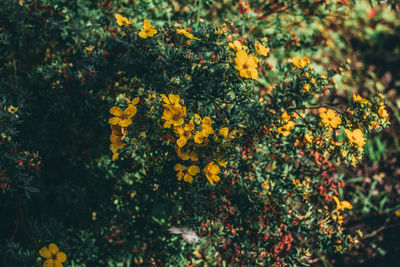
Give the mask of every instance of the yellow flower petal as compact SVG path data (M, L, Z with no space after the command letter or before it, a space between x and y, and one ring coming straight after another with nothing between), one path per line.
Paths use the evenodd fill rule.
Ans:
M180 98L180 96L179 95L169 94L168 98L169 98L171 104L179 104Z
M114 106L115 107L110 108L109 112L113 115L119 117L123 116L123 110L122 112L121 108Z
M192 183L193 181L193 177L189 174L185 174L184 177L184 181L187 182Z
M340 207L340 203L339 199L335 196L333 196L333 198L336 203L337 207Z
M136 106L132 104L131 104L125 109L124 113L126 116L126 117L130 119L131 118L136 114L137 110Z
M126 127L132 124L132 121L129 119L123 119L125 120L121 120L119 124L121 127Z
M48 259L51 258L51 254L50 250L46 247L42 247L39 251L40 256L41 256Z
M131 103L133 105L137 105L138 104L140 100L139 97L137 97L133 99Z
M184 173L182 172L178 172L177 177L178 181L181 181L183 179L184 175Z
M219 134L220 135L226 138L227 137L229 132L229 128L227 127L222 127L224 128L220 128L218 132Z
M176 143L180 149L181 148L187 143L187 139L183 136L179 136L181 137L176 141Z
M175 165L174 168L175 171L182 171L186 168L184 166L178 163L178 164Z
M56 255L56 260L61 263L65 262L67 258L67 255L63 252L58 252Z
M261 55L266 56L268 55L268 50L270 49L268 49L259 42L257 41L255 44L255 46L257 53Z
M55 267L56 261L53 259L48 259L43 263L43 267Z
M142 30L139 32L139 36L143 39L146 39L148 36L146 32L147 31Z
M118 117L113 117L109 119L109 124L114 125L118 125L121 121L122 120Z
M52 243L49 245L49 249L51 253L55 255L59 250L56 244Z
M190 166L188 169L188 173L193 176L197 175L200 171L200 168L198 166L194 165Z
M353 208L352 204L347 201L341 201L341 207L347 209L352 209Z

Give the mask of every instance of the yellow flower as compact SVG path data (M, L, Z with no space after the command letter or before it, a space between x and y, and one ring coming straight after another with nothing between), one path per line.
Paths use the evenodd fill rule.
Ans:
M200 116L201 115L195 114L194 115L194 122L199 125L200 124L202 120Z
M323 124L328 127L330 126L335 129L340 125L342 121L340 117L336 117L336 116L335 112L331 109L329 109L327 110L329 111L320 113L321 120L322 124Z
M128 98L126 100L128 104L137 105L138 104L140 100L139 97L134 98L131 102Z
M178 29L175 31L179 34L183 35L188 38L194 40L200 40L199 38L195 37L191 34L190 33L183 29Z
M235 51L236 52L238 52L240 50L246 50L249 48L246 46L242 45L240 41L236 40L232 43L228 43L229 47Z
M111 143L115 143L119 141L122 141L125 137L125 135L126 133L124 128L118 125L111 125L112 135L111 133L110 139Z
M284 136L286 137L290 135L290 131L295 127L296 123L292 121L288 121L287 124L286 124L282 126L277 128L278 133L279 133Z
M118 25L120 26L127 25L131 25L133 23L133 19L129 20L125 17L122 16L117 13L116 15L115 13L115 18L117 22Z
M225 138L227 137L229 132L229 128L227 127L222 127L224 128L220 128L218 132L220 136L224 137Z
M147 37L151 37L157 34L157 30L156 30L154 25L152 25L146 18L144 21L144 24L140 32L139 31L139 35L142 39L146 39Z
M223 30L220 28L216 28L214 32L214 33L218 35L222 35L223 34Z
M353 102L359 103L361 104L365 104L365 105L369 103L369 101L362 97L358 94L355 94L351 97L353 98Z
M262 188L268 191L270 189L270 185L269 185L268 181L264 181L262 184Z
M193 176L195 176L200 172L200 168L198 166L194 165L192 165L188 168L187 168L179 163L174 166L174 170L178 172L177 175L178 181L182 181L182 177L185 182L193 183Z
M194 139L195 143L199 144L203 143L204 139L204 134L200 131L196 131L194 137Z
M300 69L304 68L305 66L309 64L309 62L310 62L308 57L305 57L301 58L297 56L296 56L292 58L292 64L296 67Z
M84 49L89 52L90 52L95 48L91 45L88 46Z
M313 140L313 136L311 131L308 132L310 133L306 133L304 137L304 139L307 143L312 144Z
M267 56L269 51L269 48L267 48L261 44L261 43L257 41L255 44L255 47L258 54L265 56Z
M236 62L235 68L240 71L240 76L246 78L251 78L256 80L258 77L257 64L258 66L258 60L255 56L249 55L243 50L239 50L236 54L235 62Z
M115 106L110 109L110 113L116 117L109 118L109 124L114 125L119 125L122 127L126 127L133 123L132 122L131 118L136 114L137 110L136 106L134 104L130 104L123 112L120 108Z
M46 247L42 247L39 251L40 256L41 256L46 259L44 263L43 262L43 267L63 267L63 263L66 261L67 257L65 253L60 251L56 244L52 243L50 243L48 248Z
M308 92L310 90L311 86L311 85L307 83L307 85L306 83L303 87L303 91L305 92Z
M117 160L119 156L118 150L122 148L127 145L126 144L121 142L123 141L119 139L115 141L116 142L111 143L109 149L110 147L111 152L113 153L112 160L113 161Z
M201 131L204 137L207 138L209 135L214 134L214 131L211 125L212 124L212 120L208 117L207 116L203 118L201 128L202 129Z
M286 111L284 111L281 116L282 121L285 123L287 123L290 119L291 118Z
M335 196L333 196L334 201L335 201L337 206L336 209L339 210L347 209L351 209L354 207L347 201L341 201Z
M19 107L15 107L12 105L10 106L9 106L7 110L8 110L8 112L12 114L16 112L17 110L18 112Z
M353 131L346 129L344 130L351 144L355 144L360 147L363 147L365 143L365 136L364 138L363 133L360 129L356 129Z
M192 119L189 123L182 127L178 127L174 128L175 133L179 135L179 139L176 142L179 148L182 148L187 142L191 135L192 130L194 130L194 124Z
M162 105L166 108L169 108L174 106L176 107L180 107L179 101L180 103L180 97L179 95L169 94L168 97L166 95L162 94L161 95L162 99L165 104Z
M220 179L220 177L218 175L220 170L218 164L217 166L214 162L210 162L203 170L206 176L206 177L210 183L210 184L214 185L214 182L218 182Z
M182 149L177 146L175 148L177 154L179 158L185 161L189 160L190 159L192 161L198 161L199 157L198 158L198 153L194 151L190 151L189 149Z
M399 217L400 217L400 210L396 210L395 213L396 216Z
M266 190L267 191L268 191L272 188L274 187L274 182L270 180L267 180L263 182L261 186L262 186L262 188Z
M163 127L166 128L170 128L172 124L174 127L181 126L184 122L184 118L186 115L186 107L177 106L173 106L167 109L164 109L164 112L162 118L163 119L165 120Z
M222 157L218 156L217 161L219 166L224 167L226 167L228 163L228 161L221 160L221 158Z
M382 118L387 119L389 116L387 110L385 109L385 105L384 107L383 105L379 107L378 112L379 116Z

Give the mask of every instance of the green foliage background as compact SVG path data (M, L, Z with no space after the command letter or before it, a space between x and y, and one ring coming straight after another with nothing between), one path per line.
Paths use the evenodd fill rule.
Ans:
M189 72L192 61L185 58L185 52L166 46L169 59L159 66L155 58L161 46L128 36L120 38L114 14L118 12L138 22L148 19L157 26L172 31L177 22L194 30L198 37L209 38L208 46L203 48L195 42L188 49L206 58L209 51L218 51L217 58L227 57L226 52L214 44L218 39L211 24L227 27L233 39L268 38L272 56L268 61L280 67L288 57L300 54L309 56L321 73L343 65L346 58L351 58L350 71L343 74L337 82L340 88L335 94L336 104L348 104L356 91L366 97L381 91L387 97L392 126L384 134L370 138L365 148L366 162L356 168L342 167L334 172L349 185L339 193L355 207L344 220L353 236L358 228L365 232L359 243L343 256L334 256L335 244L316 246L312 256L306 259L302 250L284 254L282 261L289 266L299 262L350 263L369 261L384 262L387 253L394 254L400 247L386 245L378 239L398 232L398 218L394 212L400 209L398 193L399 118L400 54L398 6L394 2L385 6L364 1L249 1L250 13L241 12L238 1L122 1L45 1L0 1L0 111L2 139L0 169L7 171L6 189L0 192L1 229L0 234L0 264L7 266L36 266L43 263L38 254L40 248L54 242L69 256L65 266L133 266L139 264L149 265L186 266L189 258L193 266L222 264L222 259L238 257L242 252L233 245L222 256L218 244L222 241L215 237L226 237L223 226L216 224L211 230L220 233L193 245L167 231L171 223L193 225L211 224L213 217L200 216L196 209L212 210L232 201L244 213L232 218L232 223L242 224L241 218L262 212L262 207L252 206L252 199L247 199L246 185L230 187L242 199L218 199L213 206L202 207L201 202L211 190L207 185L201 191L164 177L175 177L172 167L147 168L157 162L156 157L145 160L146 148L139 148L132 157L135 161L123 160L113 163L108 149L110 132L108 122L110 106L122 102L121 95L136 95L137 89L150 84L154 91L168 93L165 84L169 84L178 71ZM207 83L208 71L192 73L191 87L180 92L206 102L209 94L229 102L229 96L215 89L225 86L222 80L215 88ZM262 84L278 83L286 69L282 69L282 75L271 74ZM232 74L232 86L239 92L245 88ZM248 113L257 114L245 98L237 102L249 106ZM218 80L219 73L225 71L220 65L211 81ZM13 115L6 109L11 105L20 108ZM224 194L224 186L213 192L217 197ZM170 196L170 188L177 188L180 193ZM242 251L253 251L249 242ZM184 100L187 106L194 106L194 102ZM89 46L95 47L91 53L84 49ZM153 177L151 184L142 177ZM153 145L163 145L157 140L152 140ZM211 110L213 105L209 103L204 108ZM247 238L229 236L234 240ZM247 97L257 94L253 90ZM200 92L197 88L209 88Z

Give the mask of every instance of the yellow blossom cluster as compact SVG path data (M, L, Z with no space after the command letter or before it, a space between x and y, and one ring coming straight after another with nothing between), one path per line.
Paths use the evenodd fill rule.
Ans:
M157 29L154 28L156 27L149 22L146 18L142 27L140 33L139 31L139 36L143 39L154 36L156 33L157 35ZM128 18L124 17L117 13L115 16L116 21L119 26L127 26L132 24L134 20L133 19L129 20ZM87 48L87 51L92 51L93 47L90 46L88 50Z
M236 52L235 63L235 67L239 72L240 76L245 78L257 80L258 78L258 73L257 69L259 61L256 56L247 53L248 47L244 45L236 39L233 43L229 43L228 46ZM268 55L269 49L264 46L258 41L255 44L255 49L258 54L266 57Z
M336 204L336 209L332 216L334 220L336 220L341 226L343 223L343 216L339 213L345 209L352 209L353 207L351 203L345 200L341 201L335 196L333 196L333 198Z
M267 48L261 44L261 43L257 41L255 44L255 48L258 54L262 55L263 56L267 56L269 51L269 48Z
M351 97L353 98L353 102L358 103L365 105L369 104L370 102L366 99L362 97L358 94L355 94Z
M340 116L336 116L335 111L331 109L329 109L325 112L321 112L319 115L321 119L321 123L326 127L331 127L334 129L338 128L342 121Z
M289 136L291 130L295 127L296 123L294 121L290 120L291 118L291 116L285 111L284 111L281 116L281 119L284 124L283 126L277 128L277 131L282 135L286 137L287 136Z
M176 127L180 126L184 124L184 119L186 116L186 107L181 106L179 102L180 102L180 98L179 95L168 94L168 98L165 94L161 94L161 96L164 102L163 107L164 105L164 110L162 118L164 121L165 119L163 127L166 128L170 128L171 126Z
M194 165L192 165L189 167L188 168L179 163L174 166L174 170L178 172L177 175L178 182L179 181L183 180L182 179L186 182L192 183L193 181L193 177L197 175L200 171L200 169L198 166Z
M365 143L366 138L364 137L363 133L360 129L356 129L352 131L347 129L345 129L345 132L349 141L351 145L353 145L357 146L359 150L362 150Z
M379 94L379 99L378 103L379 105L378 114L380 118L384 120L384 123L389 123L389 115L385 107L384 101L384 96L383 94Z
M236 52L240 51L241 50L246 50L249 48L246 46L242 45L242 43L240 41L236 40L232 43L228 43L228 46Z
M144 24L140 32L139 31L139 36L143 39L154 36L156 33L157 35L157 30L156 30L154 25L152 25L146 18L144 21Z
M297 56L296 56L292 58L291 61L294 66L300 69L304 68L306 66L310 63L310 61L308 57L305 57L301 58Z
M129 20L128 18L124 17L117 13L116 15L115 13L115 18L117 22L118 25L121 26L131 25L133 23L133 19Z
M200 174L199 161L199 152L201 148L207 146L210 140L210 136L213 135L215 140L220 142L220 137L225 138L232 138L234 133L229 134L229 128L227 127L220 128L216 134L212 126L212 122L211 118L206 116L202 118L200 115L196 114L191 118L189 122L185 124L185 119L187 115L186 111L186 107L182 106L179 95L170 94L168 95L161 94L164 109L162 119L164 121L163 128L173 128L173 132L177 137L175 145L175 150L179 159L186 161L192 161L193 163L188 167L182 164L178 163L174 166L174 169L177 173L177 179L192 183L196 175ZM220 154L216 153L217 159L217 163L213 161L209 161L203 171L208 181L212 184L219 181L220 177L218 175L220 170L219 167L225 167L228 162L221 160ZM205 155L205 153L201 153L202 158L209 160L210 155Z
M306 83L303 87L303 92L308 92L310 90L311 86L308 82L307 85Z
M307 143L311 144L313 143L313 139L314 139L312 131L310 131L304 135L304 141Z
M110 149L113 154L112 159L114 161L119 158L118 150L122 148L126 145L123 141L126 135L125 128L132 124L132 117L136 114L137 110L136 106L139 102L139 98L137 96L128 106L124 111L120 107L115 106L110 109L110 113L116 117L109 118L109 123L111 127L112 132L110 138L111 143L110 145Z

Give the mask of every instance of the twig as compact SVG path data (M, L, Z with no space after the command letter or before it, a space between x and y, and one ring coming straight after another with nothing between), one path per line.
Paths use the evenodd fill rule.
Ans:
M218 115L221 119L222 120L223 120L225 124L226 122L226 118L222 115L220 111L220 107L216 104L214 100L212 100L212 102L214 106L216 109Z

